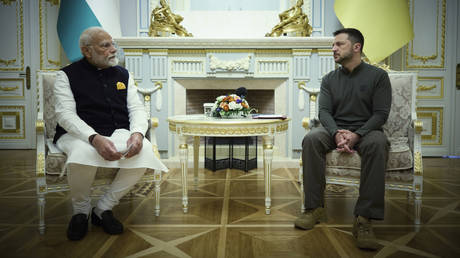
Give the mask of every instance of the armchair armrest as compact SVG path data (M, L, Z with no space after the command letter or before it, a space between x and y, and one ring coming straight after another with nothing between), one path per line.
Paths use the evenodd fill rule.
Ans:
M410 136L410 141L412 141L411 147L414 155L414 175L417 176L422 176L423 174L423 168L421 150L421 134L423 130L423 122L420 120L414 119L415 120L412 120L411 129L412 133L408 135Z

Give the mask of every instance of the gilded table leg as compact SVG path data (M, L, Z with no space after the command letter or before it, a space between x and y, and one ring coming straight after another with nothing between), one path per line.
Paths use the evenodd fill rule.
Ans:
M188 153L187 136L179 136L179 153L181 166L182 178L182 202L184 214L188 212L188 198L187 181L188 159Z
M264 170L265 192L265 211L268 216L271 212L270 210L271 206L271 168L273 156L273 143L274 137L272 136L263 136L264 166Z
M194 146L193 144L194 152L194 183L196 187L198 184L198 177L199 159L199 152L200 140L200 136L194 136Z

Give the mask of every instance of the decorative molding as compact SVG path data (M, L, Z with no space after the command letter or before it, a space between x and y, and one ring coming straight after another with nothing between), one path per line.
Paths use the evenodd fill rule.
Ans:
M406 68L444 68L445 58L445 42L446 38L445 36L446 30L445 25L446 27L446 0L436 0L436 36L434 37L436 41L436 50L434 54L424 56L419 54L415 53L414 46L413 47L415 38L410 42L406 46L405 57L406 55ZM413 25L415 15L414 10L414 6L415 0L410 1L411 15L411 19ZM441 37L439 37L439 30L441 30ZM441 19L441 29L439 23ZM440 4L441 6L441 13L440 10ZM439 49L439 44L441 46Z
M437 87L436 86L436 85L427 86L421 85L419 84L416 90L417 92L420 91L429 91Z
M169 55L204 55L206 54L206 50L204 49L168 49L167 51Z
M0 140L9 139L25 139L25 106L0 106ZM14 117L15 128L4 128L5 116L10 116Z
M216 72L217 71L222 70L230 72L237 71L249 71L250 64L251 60L251 55L248 54L247 56L237 60L228 60L230 61L225 60L221 60L216 57L212 54L209 54L209 67L212 72Z
M422 157L421 152L417 151L414 155L414 175L417 176L422 176L423 174L422 170L423 172Z
M24 97L24 79L20 78L1 78L0 81L0 93L0 99L7 98L23 99Z
M205 66L204 61L200 60L172 60L171 63L171 70L170 74L173 75L181 74L182 75L195 75L199 74L204 76L204 68Z
M262 60L260 59L256 61L257 72L255 73L260 74L265 74L278 75L282 74L284 75L289 74L289 61L287 60Z
M16 59L7 60L1 59L0 59L0 63L6 65L4 66L8 66L15 63L16 61Z
M0 0L0 2L4 5L10 5L17 0Z
M220 49L232 49L236 51L235 47L242 50L249 49L293 49L316 48L329 49L333 41L333 37L281 37L248 38L204 38L182 37L130 37L114 38L120 47L139 48L152 48L153 45L157 49L212 49L212 53Z
M430 125L426 123L423 124L425 125L421 135L422 141L422 145L442 145L443 133L443 113L444 107L418 107L416 111L417 111L417 117L422 120L431 120L431 127L427 127ZM423 134L423 132L429 130L430 134Z
M43 26L43 24L48 24L48 15L49 11L42 6L41 0L40 0L39 7L39 17L40 29L39 27L40 33L40 66L42 70L49 69L59 69L62 65L61 60L54 60L49 57L50 50L49 45L49 36L48 38L49 31L49 26ZM55 6L57 12L58 11L59 5L60 0L45 0L45 2L49 2L50 6ZM58 59L60 59L61 44L56 37L55 41L58 48ZM50 64L54 67L47 67L43 64L45 59L46 59L48 65ZM43 46L43 37L46 37L46 42ZM51 28L55 31L55 26ZM45 47L45 51L44 52L43 47Z
M58 5L56 6L60 5L60 0L46 0L44 1L48 2L52 5Z
M444 96L444 77L418 77L417 91L417 95L416 98L419 99L442 99ZM423 82L427 82L430 84L428 85L424 85ZM431 95L427 95L430 94L431 92Z
M36 176L39 177L45 177L45 157L44 153L39 153L37 156L36 172ZM46 188L43 186L44 187L40 187L40 192L45 192Z
M16 10L15 15L16 13L16 26L17 24L16 33L16 58L12 59L0 59L0 63L7 67L0 67L0 71L20 71L24 70L24 26L23 5L23 1L6 1L2 0L2 3L8 6L15 3ZM10 25L11 23L1 25L5 26ZM1 35L4 37L8 37L10 35ZM20 64L16 63L20 60ZM12 65L16 65L15 67ZM6 46L1 46L4 47Z

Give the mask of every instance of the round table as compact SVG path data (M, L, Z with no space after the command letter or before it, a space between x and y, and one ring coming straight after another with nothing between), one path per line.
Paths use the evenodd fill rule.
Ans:
M168 118L169 130L179 136L179 156L181 165L182 179L182 201L184 214L188 212L187 164L188 160L188 148L187 139L193 136L194 158L194 172L195 182L198 178L198 167L200 136L217 137L234 137L257 136L262 136L263 142L264 175L265 191L265 210L266 214L270 214L271 202L271 168L273 156L274 135L280 133L285 133L288 129L290 118L280 119L255 119L251 118L231 119L216 118L203 115L179 115Z

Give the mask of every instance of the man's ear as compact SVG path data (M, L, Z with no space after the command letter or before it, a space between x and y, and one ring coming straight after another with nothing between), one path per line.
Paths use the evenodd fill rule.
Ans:
M81 53L84 54L82 55L88 59L91 59L91 52L89 48L89 46L84 46L79 49L81 49Z
M361 43L354 43L353 46L353 51L356 52L361 52L361 49L362 47Z

